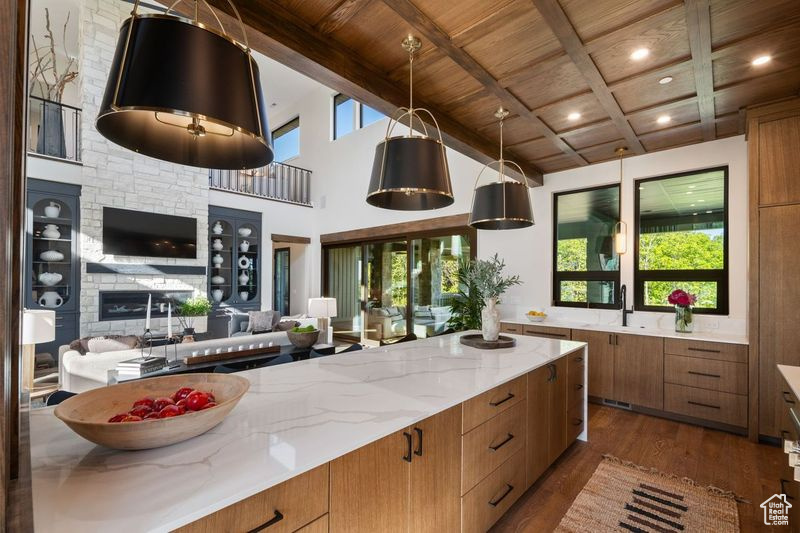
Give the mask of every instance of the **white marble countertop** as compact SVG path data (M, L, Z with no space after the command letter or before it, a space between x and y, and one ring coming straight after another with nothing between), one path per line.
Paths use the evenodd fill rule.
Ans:
M687 333L679 333L671 329L666 329L649 326L641 326L633 325L624 327L619 324L590 323L547 317L543 322L532 322L526 318L514 319L500 319L504 322L519 324L557 327L616 333L623 333L671 338L748 345L748 336L724 331L706 331Z
M583 347L584 343L520 336L514 349L481 350L460 345L457 334L304 361L239 373L251 381L251 388L224 422L207 433L183 443L159 449L133 452L115 451L96 446L74 434L46 408L32 412L30 421L32 476L35 530L39 533L59 531L149 532L171 530L275 485L448 408Z
M793 393L796 398L800 398L800 366L781 365L777 365L778 370L787 382Z

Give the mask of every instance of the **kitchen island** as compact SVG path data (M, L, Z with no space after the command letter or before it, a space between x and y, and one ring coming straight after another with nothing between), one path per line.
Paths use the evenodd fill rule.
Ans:
M299 476L313 474L321 479L318 492L330 490L330 529L343 518L335 514L338 474L352 453L415 433L414 455L430 461L444 435L435 428L422 450L423 421L446 415L458 422L454 437L460 445L442 456L442 461L457 461L460 471L455 497L466 504L506 467L522 478L513 497L497 507L505 495L489 494L492 509L505 509L534 479L526 479L540 474L574 438L585 438L586 387L585 343L515 335L517 346L501 350L480 350L460 344L456 334L243 372L252 387L223 423L202 436L165 448L125 453L98 447L75 435L53 415L51 407L31 413L31 456L35 530L39 532L62 531L170 531L247 499ZM477 465L466 463L472 441L480 452L487 448L491 458L513 457L491 472L481 470L493 462L476 455ZM292 527L287 513L269 509L267 518L282 522L275 530L284 531L299 529L305 522ZM407 458L402 447L395 456L404 465L413 465L409 436ZM368 483L354 479L354 486L366 491ZM319 516L328 516L328 497L325 501ZM493 438L488 447L478 442L482 438ZM494 430L502 432L502 440L489 435ZM576 383L568 393L566 379ZM549 410L557 411L556 416L542 417ZM353 503L343 501L344 506L353 510ZM240 527L254 529L260 522ZM563 390L551 389L560 381ZM299 494L294 499L302 499L312 494ZM567 411L573 415L570 430ZM541 452L539 442L549 441Z

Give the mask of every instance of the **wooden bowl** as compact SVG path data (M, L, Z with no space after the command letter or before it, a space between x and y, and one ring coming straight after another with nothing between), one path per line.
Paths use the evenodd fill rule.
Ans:
M309 348L318 342L320 331L319 329L308 332L294 332L288 329L287 334L289 341L296 347L302 349Z
M124 450L138 450L162 447L184 441L203 433L219 424L234 407L249 388L250 384L247 379L232 374L210 374L196 373L143 379L96 389L79 394L64 401L55 408L54 414L79 435L92 442L110 448ZM155 398L170 396L183 386L214 393L218 406L169 418L123 423L110 423L106 421L116 414L127 412L135 401L146 396Z

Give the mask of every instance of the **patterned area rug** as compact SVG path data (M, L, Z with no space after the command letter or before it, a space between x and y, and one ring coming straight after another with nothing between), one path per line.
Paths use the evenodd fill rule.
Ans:
M701 532L718 533L739 532L737 501L733 494L714 487L701 487L691 480L633 464L611 456L605 456L603 460L571 506L556 531L561 532L594 532L617 531L643 533Z

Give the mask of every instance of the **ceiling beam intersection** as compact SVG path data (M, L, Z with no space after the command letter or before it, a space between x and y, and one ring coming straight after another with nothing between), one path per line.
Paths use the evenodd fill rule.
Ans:
M696 91L704 141L710 141L716 137L714 95L712 63L711 55L712 50L709 0L686 0L685 5L686 16Z

